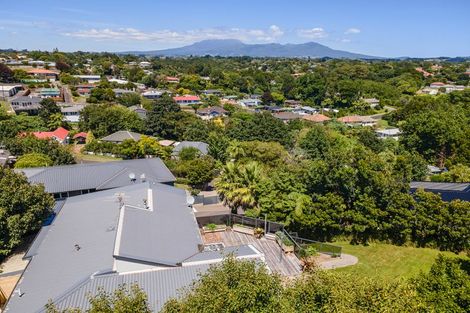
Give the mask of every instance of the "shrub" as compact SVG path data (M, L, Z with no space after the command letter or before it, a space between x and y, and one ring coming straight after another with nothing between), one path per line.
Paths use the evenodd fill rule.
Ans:
M217 225L213 223L208 223L210 224L206 224L205 226L208 230L213 231L215 231L217 227Z

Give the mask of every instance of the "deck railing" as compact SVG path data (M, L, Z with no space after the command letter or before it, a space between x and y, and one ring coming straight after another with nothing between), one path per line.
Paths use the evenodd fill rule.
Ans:
M228 226L232 226L235 224L239 224L245 226L256 228L262 228L266 234L273 234L279 231L284 230L284 225L279 223L274 222L264 219L255 218L247 217L242 215L234 214L230 214L228 222Z
M303 238L290 234L290 236L294 241L300 245L301 249L300 253L304 253L307 248L309 247L313 247L318 252L330 255L334 257L340 257L342 252L342 248L341 246L337 246L329 243L321 242Z
M307 248L312 247L318 252L337 257L337 256L341 256L342 247L327 243L299 237L297 233L289 232L285 229L284 225L280 223L270 221L266 219L254 218L231 213L222 215L198 218L201 227L209 223L224 224L231 227L236 224L253 228L262 228L265 234L275 235L276 232L280 231L284 233L290 241L291 240L294 244L294 252L299 258L305 256L306 250Z

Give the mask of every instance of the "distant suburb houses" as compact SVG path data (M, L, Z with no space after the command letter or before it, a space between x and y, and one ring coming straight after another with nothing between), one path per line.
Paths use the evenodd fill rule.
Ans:
M467 87L462 85L456 85L452 83L434 82L427 87L425 87L418 92L419 93L423 94L436 95L441 92L445 93L449 93L455 91L462 91L469 87Z

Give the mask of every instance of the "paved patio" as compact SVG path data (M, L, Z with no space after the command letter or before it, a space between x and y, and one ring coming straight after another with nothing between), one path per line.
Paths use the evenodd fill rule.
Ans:
M301 274L301 262L293 253L285 254L274 240L264 238L257 239L253 236L237 232L230 230L223 232L208 233L202 235L203 239L206 244L213 243L222 243L226 246L236 246L250 244L264 254L266 262L271 271L286 276L295 276Z

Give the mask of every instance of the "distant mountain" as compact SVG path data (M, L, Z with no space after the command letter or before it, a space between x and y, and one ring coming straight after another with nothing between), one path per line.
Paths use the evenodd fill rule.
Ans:
M315 42L309 42L301 44L281 44L277 43L261 44L246 44L238 40L228 39L222 40L205 40L183 47L170 49L151 51L134 51L122 52L122 54L128 54L152 56L206 56L204 55L233 57L238 56L261 57L302 57L325 58L362 59L379 59L379 57L371 56L333 49Z

